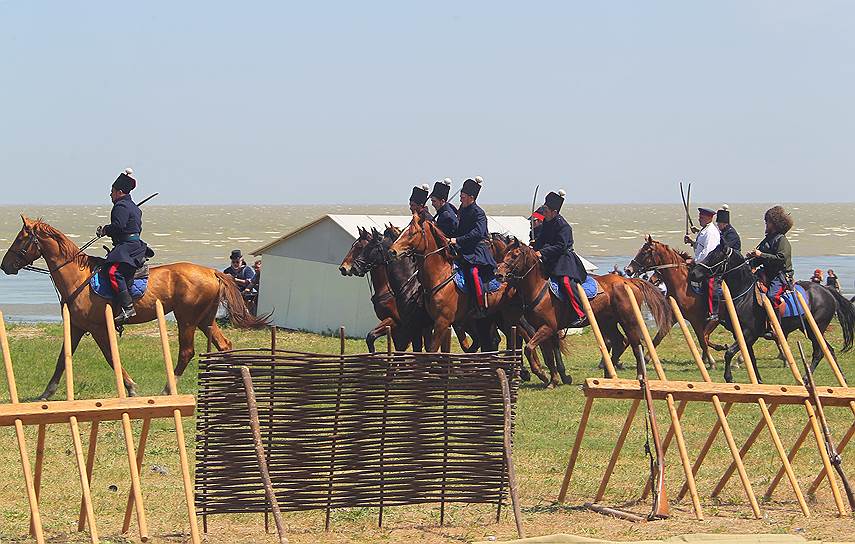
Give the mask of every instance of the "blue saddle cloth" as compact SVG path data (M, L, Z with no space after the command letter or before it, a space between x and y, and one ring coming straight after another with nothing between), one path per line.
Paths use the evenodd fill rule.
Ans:
M453 275L455 285L460 292L467 294L471 292L471 280L467 279L467 274L455 264ZM492 293L498 291L502 284L493 276L486 284L487 293Z
M556 278L550 277L549 284L551 293L563 302L569 303L568 295L564 289L559 284ZM598 285L594 277L588 274L586 281L582 285L586 295L589 300L593 299L597 294L598 290Z
M103 281L100 270L90 278L90 286L93 292L99 296L106 299L111 300L115 299L115 294L108 282ZM134 300L141 298L146 292L148 281L148 277L134 279L130 289L131 295Z
M783 317L797 317L804 314L804 311L796 296L787 290L782 296L782 300L785 304L785 312ZM803 287L797 284L795 286L797 291L801 293L806 302L807 300L807 294Z

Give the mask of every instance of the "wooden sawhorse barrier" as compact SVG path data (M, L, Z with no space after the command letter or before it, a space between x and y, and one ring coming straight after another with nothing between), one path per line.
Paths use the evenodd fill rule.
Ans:
M159 330L167 378L168 396L128 398L124 387L121 363L111 305L106 305L105 314L118 398L83 400L74 400L74 379L71 351L71 323L67 307L63 305L63 348L66 376L66 400L46 402L19 402L17 389L4 319L0 311L0 339L11 404L0 406L0 426L15 426L31 518L30 532L39 544L46 542L39 507L40 487L45 448L46 426L50 424L69 424L73 447L77 463L82 496L78 530L83 531L88 523L91 543L99 543L99 538L90 489L99 424L106 421L121 421L129 466L131 484L122 531L128 533L132 512L136 512L140 541L147 542L149 537L141 490L140 473L147 436L152 418L174 418L185 499L189 519L191 542L200 543L183 428L183 418L192 416L195 409L195 398L191 395L178 395L162 304L157 300L156 305ZM31 468L24 429L24 425L38 425L35 468ZM80 437L79 422L91 422L89 447L85 458ZM139 448L135 447L131 420L143 420Z
M703 514L694 479L719 431L723 431L733 462L712 495L717 495L734 472L738 473L744 491L755 517L759 519L762 514L744 465L744 457L763 429L768 428L782 467L765 496L769 497L777 484L786 474L804 516L809 516L810 512L790 463L812 429L824 467L811 488L811 492L827 477L840 516L847 515L833 472L808 392L803 383L788 345L784 340L776 314L767 300L767 312L780 340L779 344L797 385L759 385L752 365L746 364L750 384L716 383L712 382L685 321L674 299L669 296L669 301L694 361L702 376L703 382L667 381L632 290L625 286L635 310L636 319L641 327L644 342L659 379L648 382L653 398L666 400L671 418L671 424L663 444L663 450L676 438L686 482L677 496L678 500L690 493L696 519L703 520ZM565 501L594 400L598 398L633 400L595 496L595 504L602 500L643 395L637 380L618 379L600 330L585 296L581 293L581 299L606 366L607 379L588 378L582 386L586 400L557 502ZM690 463L679 419L690 401L711 403L717 417L717 422L699 452L694 465ZM771 416L780 404L804 404L808 418L807 426L788 455L784 448ZM727 420L727 414L735 403L759 405L762 418L744 446L738 449ZM826 357L834 370L841 387L820 387L819 395L824 406L847 406L855 413L855 388L848 388L827 346L823 345ZM723 283L725 304L737 331L736 338L745 362L750 360L729 290ZM818 330L805 301L799 296L807 315L806 320L818 335ZM838 449L842 449L855 433L854 424L840 442ZM651 483L649 479L641 498L649 494Z

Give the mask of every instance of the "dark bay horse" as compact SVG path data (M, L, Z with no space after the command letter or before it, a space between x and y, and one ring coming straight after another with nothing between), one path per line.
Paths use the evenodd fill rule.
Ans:
M739 321L757 378L761 379L753 349L754 344L766 331L767 316L764 308L757 300L755 293L756 278L744 256L721 243L698 266L692 267L689 279L701 281L712 276L721 277L727 284L731 292ZM837 291L808 281L798 282L807 292L806 301L823 336L835 314L841 326L844 342L841 351L846 352L852 348L855 337L855 307ZM824 355L819 340L808 326L807 335L812 344L811 367L815 368ZM725 354L725 367L724 380L732 382L731 360L739 348L735 341ZM801 319L797 316L780 319L785 336L795 330L801 330ZM720 323L733 333L733 327L727 312L723 311L720 315ZM834 348L829 344L829 350L834 355Z
M179 328L179 357L174 373L180 377L194 354L194 333L197 328L207 335L218 350L229 350L232 344L223 334L215 322L216 313L221 301L225 303L233 324L240 327L265 327L270 316L256 317L249 312L233 279L224 273L194 264L184 262L150 267L148 286L144 296L134 303L138 314L126 323L131 324L143 323L156 319L155 300L160 300L166 313L173 312ZM71 347L74 352L85 333L89 332L98 345L108 363L112 365L105 320L105 307L109 302L91 291L88 283L104 260L81 252L71 240L58 230L41 220L32 220L22 216L23 226L2 260L0 267L7 274L13 275L39 258L44 257L54 285L61 298L61 303L67 303L71 319ZM48 399L55 393L64 370L64 352L60 351L54 374L39 399ZM124 383L129 395L136 395L136 384L123 366Z
M699 342L703 359L711 370L715 368L715 360L710 351L710 347L724 351L728 346L718 346L710 342L710 335L719 322L707 322L708 307L703 297L695 294L690 288L688 282L689 269L686 263L689 255L654 239L648 234L645 242L626 268L627 275L635 275L654 270L666 284L668 295L674 297L681 311L693 329Z
M594 276L604 292L590 301L605 340L609 344L611 357L615 366L619 365L619 360L627 345L617 325L623 329L628 343L633 349L637 364L644 364L644 357L641 349L642 333L635 319L633 310L623 284L629 283L638 301L645 301L656 322L659 329L653 341L657 345L669 332L674 323L674 317L662 293L650 283L642 280L621 277L615 274L609 274L602 276ZM568 303L562 303L549 294L548 277L544 274L534 250L516 239L509 247L505 258L499 265L498 274L517 287L525 303L525 317L537 330L529 343L532 349L574 320Z
M374 238L374 234L366 229L359 227L359 236L345 256L339 268L340 273L345 276L354 275L361 277L367 273L373 292L371 300L375 313L380 321L366 336L366 343L370 352L375 352L375 341L386 334L386 327L390 327L393 343L397 351L404 351L412 344L414 351L421 351L424 343L421 331L416 329L410 321L403 323L396 294L390 282L390 273L385 266L379 266L364 270L360 268L355 268L353 263L364 261L362 255L365 249ZM407 268L407 262L401 261L397 269ZM374 233L379 234L375 229Z

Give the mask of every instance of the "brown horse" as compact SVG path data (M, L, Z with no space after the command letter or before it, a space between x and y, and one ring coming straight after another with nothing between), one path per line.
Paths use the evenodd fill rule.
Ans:
M727 349L727 346L721 346L711 343L710 336L717 325L717 321L707 322L708 307L703 297L694 294L689 287L688 282L689 271L686 261L690 255L673 249L647 235L645 242L626 268L627 274L634 275L655 270L665 283L669 295L674 297L682 312L691 325L698 339L702 352L703 359L711 369L715 369L715 360L710 351L710 347L720 350Z
M176 263L150 267L147 291L135 304L137 315L126 323L133 324L156 320L155 301L160 299L166 312L173 312L179 328L179 356L175 371L176 376L181 376L194 354L194 334L196 327L208 336L219 351L231 349L231 342L226 339L214 321L220 301L225 303L233 324L240 327L262 327L267 325L270 316L256 317L249 313L232 277L213 269L189 263ZM71 345L73 353L86 331L90 333L98 345L108 363L112 365L105 320L105 307L108 301L92 292L88 284L104 260L81 252L75 244L61 232L43 221L28 219L22 215L23 227L4 256L0 268L7 274L15 274L42 256L45 260L62 305L67 303L71 318ZM48 399L55 393L64 370L64 352L60 351L55 371L40 399ZM136 384L123 366L124 383L129 395L136 395Z
M637 364L645 364L641 348L642 334L623 284L628 282L638 300L644 300L653 315L659 329L653 341L656 345L667 335L674 323L672 313L662 293L647 281L623 278L612 273L602 276L593 276L604 292L591 300L591 305L605 339L609 345L611 357L615 366L619 365L619 360L627 345L618 327L622 328L636 358ZM515 240L509 247L504 260L499 264L498 274L516 286L526 303L525 317L537 329L529 344L532 349L564 328L576 318L571 315L570 305L559 301L549 294L548 277L544 274L535 251L527 245Z
M389 249L389 254L392 259L407 255L415 256L417 261L418 278L425 291L426 309L434 321L434 330L430 346L430 351L438 351L443 337L454 323L465 323L471 319L475 307L470 297L459 293L454 284L453 258L447 238L431 220L414 213L411 222ZM478 337L482 351L495 351L497 346L490 319L477 319ZM506 285L502 285L497 292L488 294L488 316L493 318L511 298L514 293L509 293Z

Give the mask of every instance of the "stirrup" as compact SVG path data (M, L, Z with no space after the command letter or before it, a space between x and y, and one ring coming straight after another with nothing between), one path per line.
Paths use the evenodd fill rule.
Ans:
M583 316L578 318L574 321L569 324L567 328L580 328L588 325L588 321L586 316Z
M118 315L115 316L114 321L117 326L125 323L129 319L135 316L136 314L135 308L132 306L128 308L122 308Z
M707 317L706 321L709 322L715 321L719 321L719 315L716 313L712 313Z

